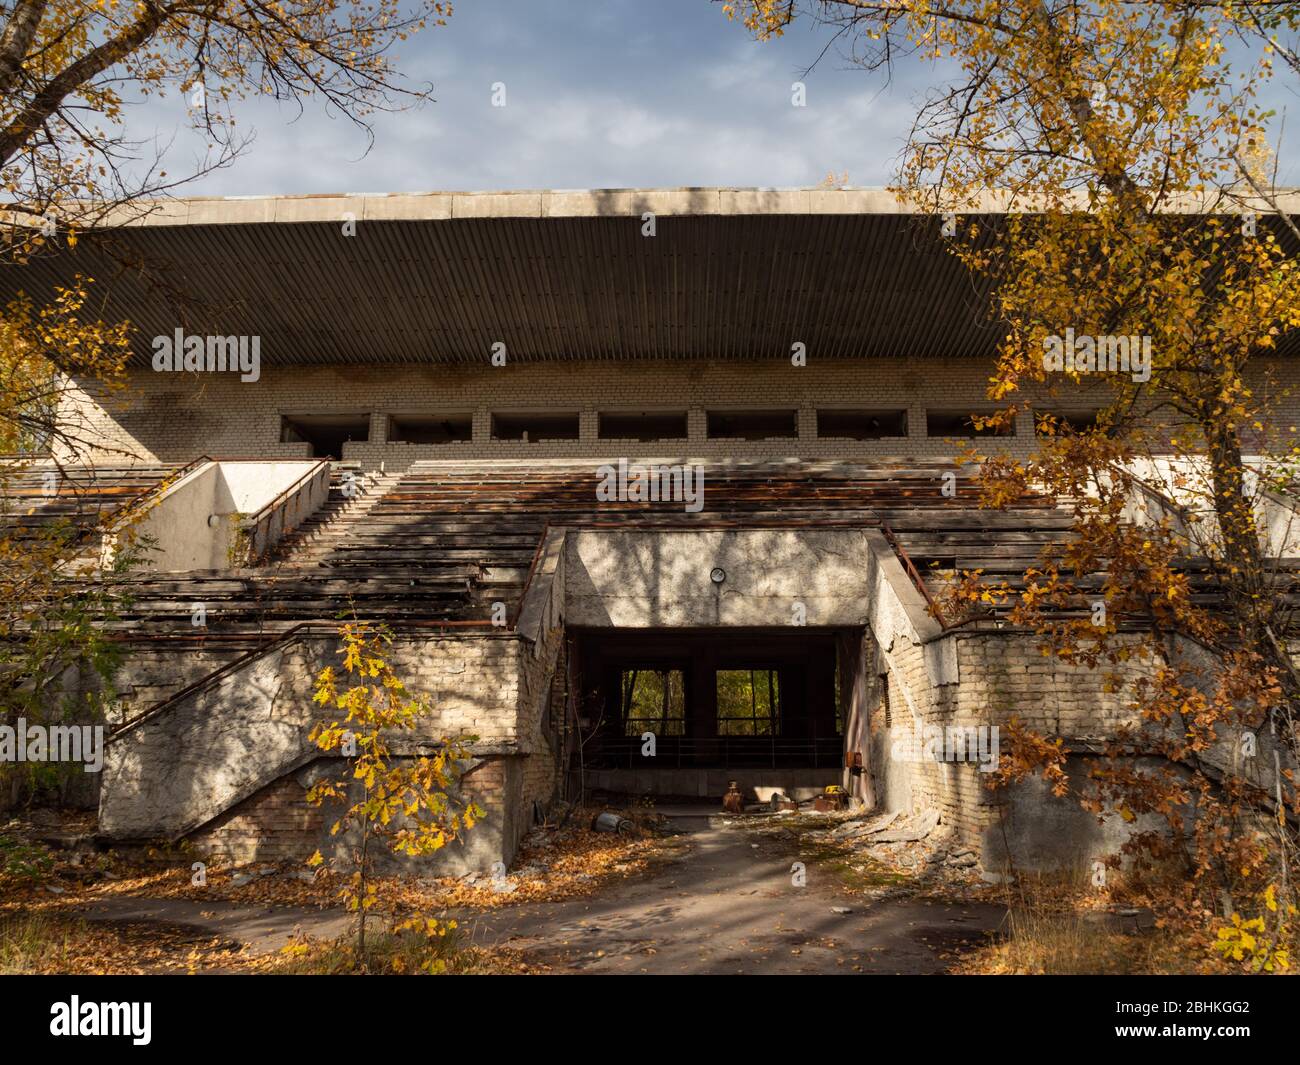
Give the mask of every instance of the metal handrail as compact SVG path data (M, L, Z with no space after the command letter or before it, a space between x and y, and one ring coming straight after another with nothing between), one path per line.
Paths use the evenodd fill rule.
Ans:
M880 527L883 534L895 552L908 575L926 602L929 611L936 621L945 629L950 627L941 607L930 592L919 572L887 523L881 522Z
M244 515L244 526L256 526L264 516L282 503L290 495L302 487L304 483L314 479L321 471L321 467L328 468L329 464L327 460L318 460L307 472L292 484L283 490L254 514Z
M151 501L156 496L160 496L199 468L204 464L213 461L205 455L197 458L165 475L139 495L125 502L119 507L105 515L99 527L95 532L101 535L112 535L127 524L138 511L152 505Z
M594 736L587 764L598 769L602 762L645 768L710 768L709 761L721 762L721 767L755 765L758 755L765 755L773 768L778 767L778 760L787 761L803 758L811 761L814 768L833 768L843 764L843 736L796 738L774 736L717 736L713 737L657 736L655 756L641 756L643 742L639 736Z
M247 665L308 634L337 635L338 624L319 621L306 621L297 624L233 659L229 662L195 681L117 727L106 737L105 742L110 743L143 723L160 715L189 697L213 686L222 679L242 669ZM391 631L398 632L408 629L442 629L495 628L490 622L454 620L440 621L426 621L410 620L389 626Z

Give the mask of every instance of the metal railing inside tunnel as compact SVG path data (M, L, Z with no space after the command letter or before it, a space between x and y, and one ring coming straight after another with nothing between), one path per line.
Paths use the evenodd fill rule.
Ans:
M588 768L686 769L769 768L835 768L844 765L843 738L837 735L817 738L786 738L777 736L655 737L653 757L644 753L645 743L640 737L596 736L589 741L584 760Z

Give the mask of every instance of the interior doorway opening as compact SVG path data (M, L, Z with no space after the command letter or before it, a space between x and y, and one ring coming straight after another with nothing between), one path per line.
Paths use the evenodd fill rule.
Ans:
M580 680L578 710L584 768L595 770L633 770L643 775L670 771L820 770L829 783L837 782L844 767L844 713L835 633L758 630L677 631L633 633L601 631L576 636Z

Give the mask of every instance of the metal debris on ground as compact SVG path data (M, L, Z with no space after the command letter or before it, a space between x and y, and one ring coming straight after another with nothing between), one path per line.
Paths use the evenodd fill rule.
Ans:
M629 819L612 812L606 811L601 813L593 820L592 827L596 832L614 833L628 835L635 833L635 824Z
M847 804L847 795L839 785L829 785L822 794L817 796L814 800L814 810L822 813L837 812L843 810Z

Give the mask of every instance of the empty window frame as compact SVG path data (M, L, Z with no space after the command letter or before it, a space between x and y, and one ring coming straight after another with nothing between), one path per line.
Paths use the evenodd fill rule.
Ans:
M976 412L949 410L928 410L926 414L927 435L931 437L966 437L1009 436L1014 435L1014 425L1009 425L1005 428L987 427L975 428L972 415L990 415L993 411Z
M819 438L843 438L861 440L881 439L907 436L907 410L875 410L819 409L817 413L817 434Z
M492 413L491 434L493 440L532 442L579 440L579 413L519 412L515 413Z
M610 411L598 413L598 435L600 439L624 439L642 441L681 439L687 438L687 413L683 411Z
M1067 410L1035 411L1035 433L1040 436L1077 434L1095 429L1100 411L1095 409L1071 409Z
M651 667L623 669L620 674L620 705L624 736L639 737L648 732L658 736L685 736L685 684L683 670Z
M446 414L390 415L388 425L388 442L423 444L442 444L456 442L469 442L472 438L472 415L468 413Z
M798 437L797 411L791 410L712 410L707 412L707 434L709 439L754 440L779 439L792 439Z
M304 414L300 415L283 415L281 423L281 443L306 442L311 445L311 457L342 459L344 443L352 441L364 442L369 438L370 414Z
M776 736L780 734L780 672L775 669L737 669L716 671L716 731L718 736Z

